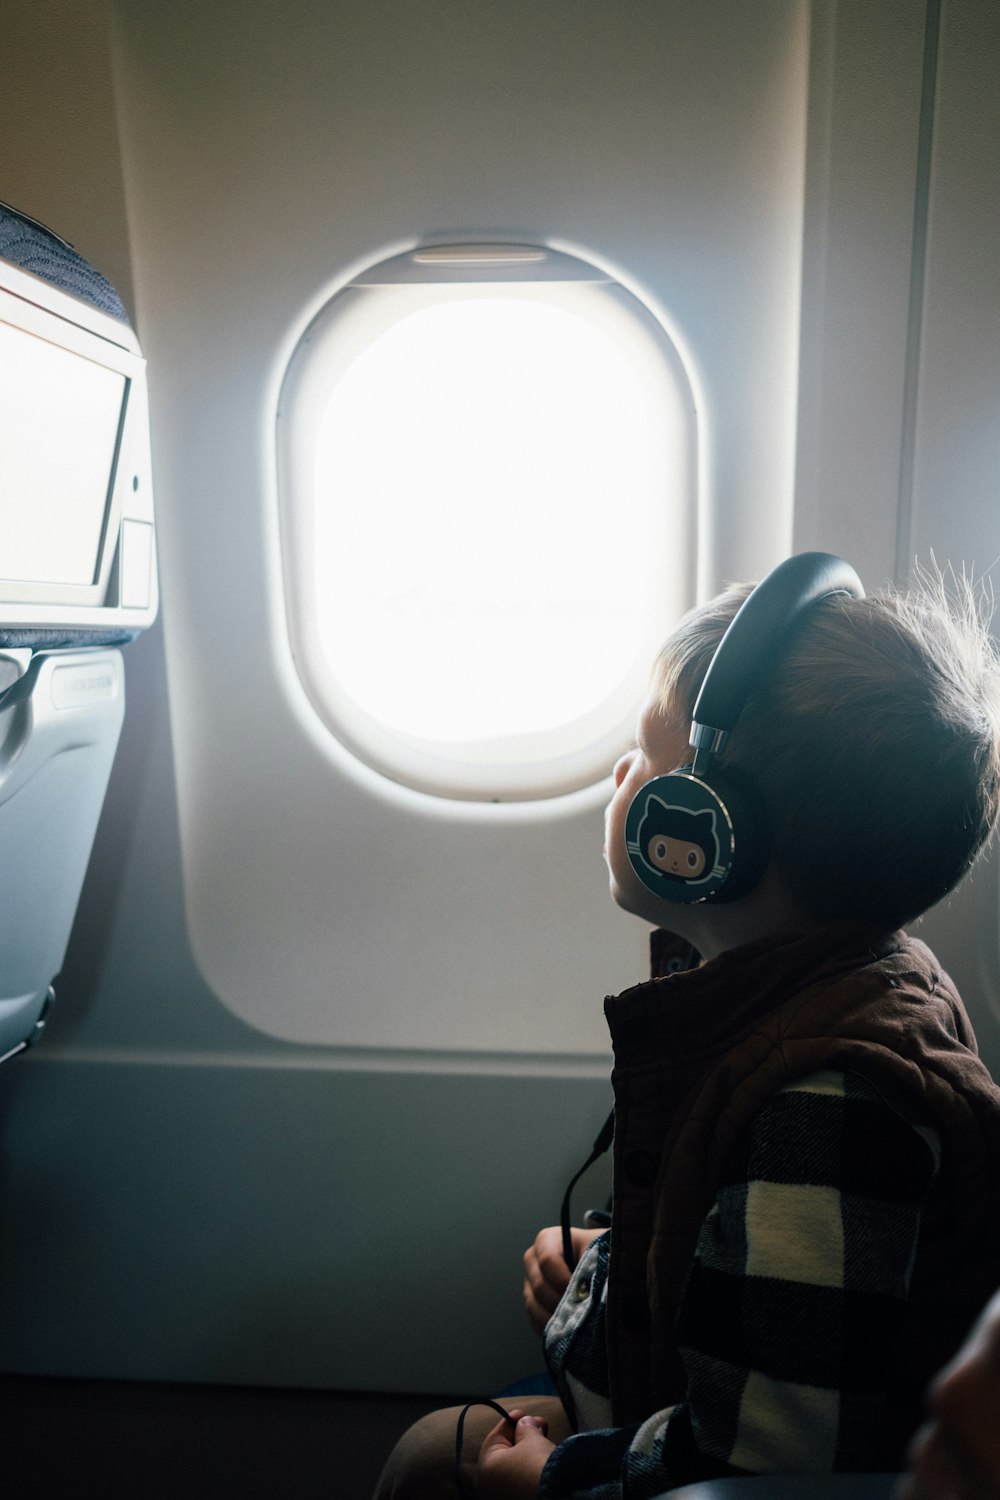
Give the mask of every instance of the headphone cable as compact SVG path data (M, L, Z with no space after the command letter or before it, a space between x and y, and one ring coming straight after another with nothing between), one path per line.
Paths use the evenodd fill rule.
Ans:
M604 1123L595 1141L590 1155L582 1166L569 1182L563 1198L560 1213L563 1258L571 1273L576 1266L576 1257L573 1249L570 1223L571 1195L577 1182L602 1155L606 1153L612 1143L614 1135L614 1110L612 1109Z
M476 1406L483 1405L489 1407L510 1424L511 1418L508 1412L496 1402L490 1399L484 1399L469 1402L462 1410L458 1419L456 1433L454 1476L456 1490L464 1500L476 1500L474 1492L468 1484L462 1472L462 1454L465 1422L469 1411Z

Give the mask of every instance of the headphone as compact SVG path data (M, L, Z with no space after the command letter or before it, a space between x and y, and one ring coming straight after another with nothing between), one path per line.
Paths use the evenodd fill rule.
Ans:
M750 788L736 775L715 771L712 761L723 749L751 692L763 684L792 635L816 605L836 594L861 599L866 593L854 568L831 554L812 552L785 559L754 588L729 625L712 658L694 706L690 742L695 752L692 763L649 781L635 795L626 814L625 833L628 858L639 880L658 897L678 904L739 899L757 883L766 867L770 842L767 824Z

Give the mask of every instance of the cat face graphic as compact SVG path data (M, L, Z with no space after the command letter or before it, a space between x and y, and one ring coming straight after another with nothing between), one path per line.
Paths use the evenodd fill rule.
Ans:
M716 830L716 815L711 809L694 812L682 807L665 803L660 797L650 794L636 833L636 851L645 864L666 880L690 884L708 879L717 872L720 856L719 842Z

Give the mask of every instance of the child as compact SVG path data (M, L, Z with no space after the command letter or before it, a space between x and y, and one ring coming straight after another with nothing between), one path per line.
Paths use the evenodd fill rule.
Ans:
M617 763L604 843L613 898L655 926L653 979L605 1002L615 1050L614 1200L611 1233L575 1231L573 1276L561 1258L559 1231L544 1230L526 1256L525 1300L562 1399L512 1402L514 1421L496 1423L483 1440L474 1479L477 1496L642 1500L696 1479L751 1473L858 1471L899 1468L928 1377L952 1354L1000 1274L1000 1095L976 1055L974 1035L956 992L926 946L899 932L960 880L995 824L1000 798L1000 666L971 601L954 613L937 593L866 599L848 565L815 553L783 563L754 594L714 662L722 638L751 591L737 587L685 618L662 650L633 748ZM378 1497L453 1495L445 1438L453 1445L455 1413L441 1413L410 1430L388 1463Z

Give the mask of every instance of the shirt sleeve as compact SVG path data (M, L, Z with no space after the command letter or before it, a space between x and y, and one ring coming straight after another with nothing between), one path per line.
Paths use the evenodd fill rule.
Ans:
M633 1427L580 1432L556 1448L542 1474L541 1495L547 1500L647 1500L672 1486L745 1473L864 1471L876 1467L890 1357L905 1311L923 1207L939 1170L940 1143L935 1130L898 1110L870 1081L853 1074L828 1070L781 1089L759 1111L728 1163L714 1204L703 1224L677 1315L676 1336L687 1375L686 1399Z

